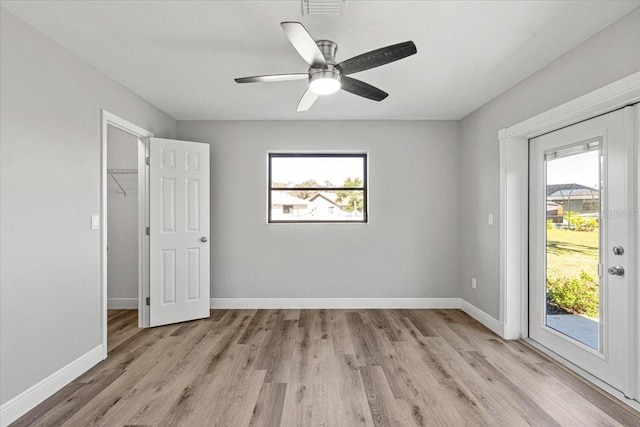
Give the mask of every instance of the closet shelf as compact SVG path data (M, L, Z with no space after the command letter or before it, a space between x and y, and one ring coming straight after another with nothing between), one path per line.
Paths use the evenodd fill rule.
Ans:
M115 175L126 175L137 174L139 170L135 169L120 169L114 168L112 169L107 169L107 172L119 187L125 197L127 196L126 192L122 185L119 182Z

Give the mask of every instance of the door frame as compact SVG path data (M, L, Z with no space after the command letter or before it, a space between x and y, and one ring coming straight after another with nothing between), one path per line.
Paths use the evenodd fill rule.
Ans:
M503 326L503 338L508 339L528 339L528 326L528 215L529 139L630 105L640 101L640 71L629 76L531 118L499 131L500 197L500 321ZM637 285L630 287L630 327L628 364L631 374L625 391L638 401L640 397L640 371L637 367L640 356L640 317L638 311L640 304L637 277L629 277L629 283ZM640 124L635 120L640 119L639 108L635 108L637 117L631 108L625 114L626 131L629 135L634 155L627 159L629 174L629 184L628 193L630 210L637 214L640 186L638 170L640 163ZM640 262L640 254L636 249L640 236L640 230L636 228L632 233L632 258ZM570 364L564 363L596 384L596 380ZM610 390L603 384L597 384L621 399L631 403L620 394Z
M108 261L107 248L108 225L107 216L107 136L108 126L114 126L138 138L138 254L138 327L149 327L149 310L145 303L145 298L148 291L147 285L149 276L148 267L149 263L148 242L145 231L148 224L149 213L148 202L148 170L145 159L148 155L148 138L154 137L153 133L103 109L101 115L100 205L100 271L101 293L101 307L103 359L107 357L108 348L107 325L107 311L108 307L107 284Z

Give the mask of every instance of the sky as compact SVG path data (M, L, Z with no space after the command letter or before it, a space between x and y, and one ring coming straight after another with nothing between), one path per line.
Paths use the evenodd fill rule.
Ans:
M328 181L337 186L342 184L346 178L362 177L362 158L336 158L326 157L322 158L306 157L272 157L272 182L288 182L299 183L309 179L315 179L320 185ZM547 184L553 184L576 183L592 187L599 188L599 151L591 151L547 161Z
M599 188L599 151L596 150L551 160L547 162L547 185L556 184L575 183L596 188Z
M347 178L354 178L358 177L362 179L363 169L363 159L359 157L344 158L338 158L326 157L322 158L306 157L272 157L272 182L280 182L285 183L289 182L298 183L302 182L308 179L314 179L320 184L330 181L335 186L342 185Z

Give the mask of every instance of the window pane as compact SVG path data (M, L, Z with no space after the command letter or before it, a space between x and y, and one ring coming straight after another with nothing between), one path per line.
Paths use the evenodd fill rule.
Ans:
M546 240L547 287L546 300L546 325L555 330L595 349L599 349L600 291L598 269L600 254L599 212L600 208L600 151L590 151L547 161Z
M301 157L297 156L291 157L282 157L272 156L271 161L271 183L273 188L308 187L334 187L355 186L344 184L350 182L359 182L358 186L362 186L364 182L364 157Z
M271 190L271 221L307 221L311 222L324 221L328 222L335 221L357 221L362 222L364 218L364 190L353 190L337 191L333 190L321 191L300 191L292 190Z
M327 153L317 154L289 153L283 154L269 154L270 171L269 194L269 222L366 222L367 215L366 190L366 154L341 154Z

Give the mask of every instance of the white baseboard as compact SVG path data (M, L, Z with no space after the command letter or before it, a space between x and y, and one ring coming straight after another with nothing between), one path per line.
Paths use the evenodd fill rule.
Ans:
M504 337L504 324L498 320L476 307L463 299L461 299L461 303L460 308L466 313L482 324L495 333L501 337Z
M6 427L7 426L22 416L95 365L104 359L104 353L103 346L99 345L49 376L0 406L0 427Z
M138 298L108 298L107 303L107 309L138 309Z
M213 309L460 309L460 298L212 298L209 305Z

